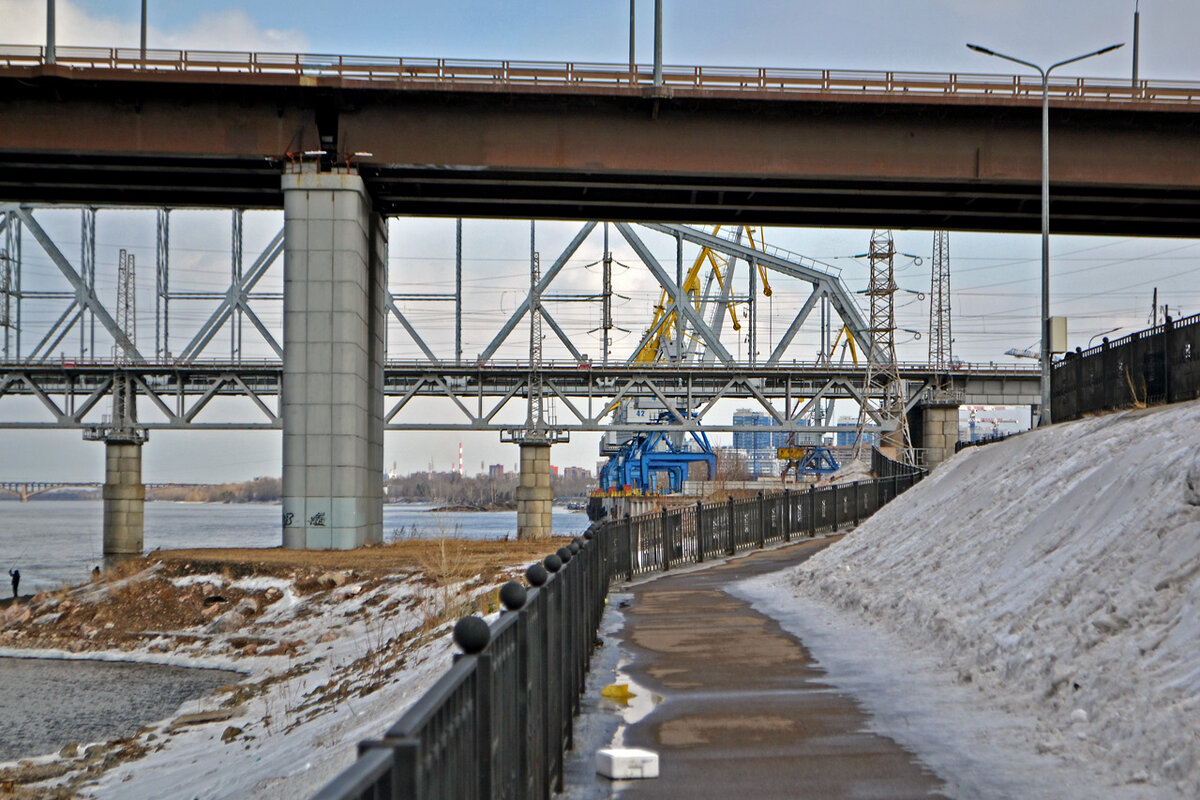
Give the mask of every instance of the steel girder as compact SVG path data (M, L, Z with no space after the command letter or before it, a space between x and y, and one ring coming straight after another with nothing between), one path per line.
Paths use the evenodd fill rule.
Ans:
M608 367L550 364L539 371L544 392L558 399L562 412L556 427L578 432L647 429L682 431L733 431L734 426L703 421L720 400L735 399L757 403L778 425L763 430L815 433L841 430L835 426L807 426L799 422L818 403L828 399L862 400L862 373L813 364L766 367ZM118 375L129 376L139 411L138 425L147 429L279 429L278 397L283 372L279 363L179 365L175 366L94 364L0 365L0 403L20 397L37 398L48 418L0 422L0 429L85 428L100 421L101 401L110 397ZM385 415L388 430L505 430L514 424L504 412L511 400L520 399L510 410L523 415L530 374L523 363L473 366L413 362L387 364L383 391L391 400ZM663 425L612 421L612 412L621 401L635 399L655 400L669 407L696 407L696 419L676 419ZM1037 382L1036 372L966 368L950 376L957 390L964 391L969 380ZM919 402L935 376L926 366L901 367L908 411ZM430 421L427 410L404 414L416 398L436 398L456 410L449 418ZM227 419L231 410L214 411L213 400L240 398L236 419Z

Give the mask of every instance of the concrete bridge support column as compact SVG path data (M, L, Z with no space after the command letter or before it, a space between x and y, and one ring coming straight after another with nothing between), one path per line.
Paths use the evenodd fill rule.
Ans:
M383 407L387 240L386 221L372 210L362 179L351 169L320 172L315 163L292 167L283 177L285 224L284 277L284 372L281 404L283 429L283 546L296 549L347 549L382 541Z
M927 404L922 407L923 418L923 433L921 446L925 454L925 467L931 469L946 460L954 454L955 445L958 439L958 428L959 408L958 404Z
M553 490L550 483L550 445L546 443L520 443L520 473L517 494L518 539L538 539L549 538L552 534L552 512Z
M142 442L109 440L105 442L106 456L105 482L102 489L103 503L103 553L107 565L142 555L144 544L144 509L146 492L142 479Z

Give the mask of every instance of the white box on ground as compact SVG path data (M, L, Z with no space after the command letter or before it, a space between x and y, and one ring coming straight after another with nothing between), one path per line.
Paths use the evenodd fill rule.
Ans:
M659 774L658 756L656 752L638 748L603 748L596 753L596 769L599 774L614 780L656 778Z

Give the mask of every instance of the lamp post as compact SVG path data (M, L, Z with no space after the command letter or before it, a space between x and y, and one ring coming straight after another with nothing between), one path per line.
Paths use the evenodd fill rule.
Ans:
M1090 349L1094 340L1099 337L1121 330L1121 327L1115 327L1115 328L1100 332L1092 336L1089 340L1087 349Z
M1051 424L1050 399L1050 366L1051 362L1049 320L1049 210L1050 206L1049 185L1049 117L1048 82L1050 73L1059 67L1116 50L1124 43L1115 44L1078 56L1057 62L1045 69L1031 62L1003 54L969 42L966 47L974 51L1026 66L1037 71L1042 79L1041 207L1042 262L1041 277L1041 400L1040 425Z

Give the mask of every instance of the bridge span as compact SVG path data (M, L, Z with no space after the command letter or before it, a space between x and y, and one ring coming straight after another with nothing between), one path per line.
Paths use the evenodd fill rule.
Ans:
M805 419L813 404L830 399L860 400L864 394L864 370L816 363L655 366L619 364L607 365L587 362L549 362L536 371L543 385L560 403L559 428L573 432L627 431L645 429L679 431L839 432L845 429L831 424L814 426ZM147 430L210 429L281 429L280 393L284 374L283 364L254 362L126 365L109 363L0 363L0 396L36 396L46 413L43 418L0 421L0 429L96 428L106 424L102 415L122 377L129 381L136 404L138 426ZM531 365L516 361L475 364L421 361L388 361L384 369L383 394L388 398L383 426L388 430L507 431L514 423L499 413L512 400L519 397L522 410L530 389ZM899 365L910 412L935 389L965 405L1037 405L1040 396L1038 369L961 362L949 375L940 375L924 364ZM693 419L674 418L615 421L611 415L618 401L635 399L656 402L665 407L700 409ZM733 399L746 401L762 409L771 423L733 426L704 419L718 401ZM415 416L404 413L415 398L440 398L454 413L431 420L427 410ZM213 419L209 404L218 397L243 399L241 419ZM883 431L895 424L881 421Z
M47 64L41 47L0 45L0 198L28 201L282 208L281 174L289 161L317 152L325 163L350 164L361 175L375 212L386 214L712 222L1036 232L1040 222L1040 80L1026 76L667 66L658 87L647 68L622 65L150 50L143 61L135 48L58 48L56 64ZM1189 237L1200 227L1200 83L1054 78L1051 90L1052 231Z

